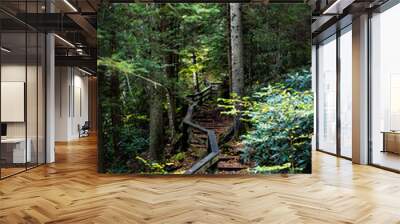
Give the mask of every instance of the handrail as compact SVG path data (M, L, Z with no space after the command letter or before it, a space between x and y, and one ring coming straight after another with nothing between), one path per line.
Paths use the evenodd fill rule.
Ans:
M197 93L187 95L187 97L192 98L190 97L201 95L209 91L212 87L211 85L207 87L206 88L199 92L195 92Z
M208 98L208 97L213 89L211 85L209 86L203 90L194 94L186 95L188 96L186 97L190 99L192 103L197 102L201 104L203 102L204 98Z
M208 155L204 157L193 165L190 169L185 172L185 174L194 174L199 172L204 171L212 165L218 160L219 150L216 135L214 130L210 130L203 127L193 122L192 119L195 108L210 96L212 89L213 91L212 84L200 92L194 94L188 95L188 97L192 103L188 108L185 118L183 120L183 128L184 140L184 144L187 144L189 140L188 134L189 130L189 127L196 129L207 134L207 138L208 142L207 147Z

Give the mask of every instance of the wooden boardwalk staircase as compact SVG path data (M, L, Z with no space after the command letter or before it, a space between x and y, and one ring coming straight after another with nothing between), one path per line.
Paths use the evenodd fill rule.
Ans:
M248 167L241 164L238 152L234 153L230 150L226 153L220 146L226 142L232 132L233 119L231 117L221 114L221 110L218 106L216 100L216 93L218 90L219 85L215 84L211 85L200 93L189 96L192 103L183 122L186 146L190 150L204 152L203 157L188 170L184 174L196 174L213 172L214 173L234 173Z

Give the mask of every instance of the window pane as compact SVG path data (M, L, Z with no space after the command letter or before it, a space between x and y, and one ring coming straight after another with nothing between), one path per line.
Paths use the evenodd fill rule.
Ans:
M2 178L25 170L26 162L30 162L31 156L30 143L26 141L25 99L27 66L26 65L26 32L12 33L3 33L1 35L1 41L2 49L8 50L1 50L1 120L2 128L1 155Z
M318 116L318 145L319 149L336 154L336 40L335 42L336 36L333 36L319 46L318 51Z
M46 42L44 34L40 33L39 35L38 56L39 60L38 65L38 117L38 164L42 164L45 163L45 62L46 58L45 47Z
M37 165L38 155L38 143L37 139L38 125L38 110L37 106L38 102L38 90L37 86L38 82L38 72L39 72L37 64L39 59L38 56L38 34L35 32L28 32L27 35L28 40L27 42L28 52L27 75L27 79L26 83L27 89L26 101L27 105L26 112L27 110L27 139L31 151L30 156L31 157L28 163L28 169Z
M400 39L400 31L398 28L398 23L400 20L400 5L397 5L392 8L380 14L374 15L372 19L372 78L371 82L372 88L372 97L371 101L372 107L371 115L372 125L372 163L394 169L400 170L400 105L399 101L400 91L400 66L399 59L400 45L398 40Z
M341 132L341 155L347 157L352 158L352 37L351 26L344 30L340 38L340 70L341 68L340 77L340 110Z

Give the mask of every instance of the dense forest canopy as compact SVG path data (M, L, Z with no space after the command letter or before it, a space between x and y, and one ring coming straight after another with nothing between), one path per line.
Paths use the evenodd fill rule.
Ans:
M190 103L186 96L201 91L212 83L220 83L220 98L228 99L234 95L236 85L243 89L239 97L251 96L264 87L288 79L287 73L297 70L309 69L310 63L310 11L307 5L299 4L200 4L181 3L177 4L112 4L104 2L98 14L98 28L99 58L98 62L100 107L102 119L102 145L105 169L110 172L152 172L165 173L179 166L185 167L185 158L189 156L182 147L182 122ZM237 120L246 125L241 125L241 134L245 134L257 125ZM236 112L246 109L235 105ZM239 136L235 141L241 141Z

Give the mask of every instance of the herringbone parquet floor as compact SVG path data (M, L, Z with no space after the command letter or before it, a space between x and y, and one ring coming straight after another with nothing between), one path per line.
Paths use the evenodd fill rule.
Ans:
M135 177L124 175L101 175L96 173L96 147L94 138L88 138L82 141L57 145L57 163L40 167L22 174L0 181L0 223L111 223L166 223L170 224L189 223L308 223L366 223L377 224L400 223L400 175L367 166L352 165L349 161L340 159L320 153L313 153L313 175L249 177Z

